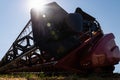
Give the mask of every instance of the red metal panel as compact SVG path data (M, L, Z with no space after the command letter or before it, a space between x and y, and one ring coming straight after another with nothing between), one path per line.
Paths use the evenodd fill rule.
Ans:
M94 49L93 55L92 56L92 60L93 66L100 66L111 65L119 62L120 56L120 52L116 44L115 43L114 38L115 38L113 34L111 33L109 34L104 35L100 40L99 40Z

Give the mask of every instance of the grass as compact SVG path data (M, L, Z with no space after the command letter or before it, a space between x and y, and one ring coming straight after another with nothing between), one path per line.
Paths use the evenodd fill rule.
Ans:
M23 73L25 72L18 74L8 74L0 75L0 80L120 80L120 74L116 73L110 76L102 76L93 74L85 76L81 75L78 75L74 74L66 76L60 75L56 76L54 75L50 76L46 76L43 72L37 74L31 73Z

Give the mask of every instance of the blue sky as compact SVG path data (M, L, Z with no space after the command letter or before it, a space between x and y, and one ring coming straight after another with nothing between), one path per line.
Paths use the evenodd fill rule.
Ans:
M63 8L70 13L74 12L76 7L80 7L81 8L86 12L91 15L95 17L102 27L104 33L114 33L115 37L116 37L115 40L118 46L120 47L120 29L119 25L120 21L120 0L46 0L49 1L50 2L55 1ZM28 7L29 3L30 0L0 0L0 39L0 59L4 56L7 51L19 34L26 24L30 18L30 7ZM120 72L120 64L118 65L117 65L115 70L116 72Z

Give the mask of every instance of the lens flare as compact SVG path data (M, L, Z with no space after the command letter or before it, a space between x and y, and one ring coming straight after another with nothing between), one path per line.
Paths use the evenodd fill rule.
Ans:
M47 0L29 0L29 4L28 5L30 9L32 8L39 9L43 9L43 5L47 3Z

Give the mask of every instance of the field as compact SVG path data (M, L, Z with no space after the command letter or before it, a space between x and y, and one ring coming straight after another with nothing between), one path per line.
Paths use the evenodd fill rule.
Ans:
M52 74L54 75L49 76L45 76L45 74L43 73L36 74L32 73L23 73L19 74L8 74L0 75L0 80L120 80L120 74L116 73L115 73L112 75L107 76L109 75L105 76L107 75L96 75L90 74L92 75L85 75L87 76L83 75L79 75L73 74L65 76L61 75L55 76L57 75Z

